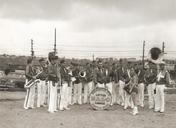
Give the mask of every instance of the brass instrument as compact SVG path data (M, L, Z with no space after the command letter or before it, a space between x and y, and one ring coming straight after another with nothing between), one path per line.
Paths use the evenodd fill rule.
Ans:
M40 81L38 80L40 79L31 79L31 80L27 82L24 86L24 88L28 89L33 86ZM43 71L39 72L35 77L39 77L38 76L43 73Z
M79 73L79 76L83 78L87 77L86 76L86 71L85 70L81 70Z
M162 50L157 47L154 47L150 49L149 54L149 61L153 62L154 64L158 64L162 62L163 62L163 55L164 55L162 51L160 51Z

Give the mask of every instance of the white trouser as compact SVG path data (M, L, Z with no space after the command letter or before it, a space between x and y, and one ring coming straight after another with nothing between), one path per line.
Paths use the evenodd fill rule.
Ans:
M40 81L37 85L37 94L38 92L37 97L37 107L41 107L39 106L44 105L46 97L46 90L47 92L46 82L41 80Z
M113 82L112 83L112 102L114 105L117 101L117 83Z
M72 92L73 84L74 83L70 82L70 86L68 88L68 104L71 105L72 103Z
M152 108L154 108L154 102L155 96L154 91L156 87L156 83L151 83L153 84L149 84L147 88L148 92L148 102L150 110Z
M59 109L62 110L65 108L68 108L68 83L63 83L61 87L60 96L60 105Z
M51 81L49 81L50 90L49 95L50 93L49 98L49 106L48 111L51 112L57 111L57 85L59 84Z
M88 99L89 95L93 89L93 82L92 81L88 83L85 83L84 86L84 103L88 103Z
M26 95L24 104L24 108L30 108L28 107L33 108L34 108L35 98L35 92L36 84L27 89L27 94ZM26 84L28 81L29 80L26 80Z
M125 92L124 88L125 86L125 82L124 82L120 80L119 81L119 91L118 100L118 104L124 105L125 99Z
M50 86L48 81L47 83L47 105L49 106L50 93Z
M127 109L129 107L134 108L134 105L131 95L130 95L125 91L124 104L124 109Z
M143 107L144 107L144 91L145 87L144 83L140 83L139 85L138 83L138 97L139 105Z
M97 83L97 87L101 88L105 88L105 84L103 84Z
M165 107L164 109L165 105L165 98L164 93L165 85L164 84L162 85L156 85L156 92L155 105L155 111L157 111L164 112Z
M108 83L106 83L106 86L108 90L111 94L112 96L112 82Z
M74 84L74 93L73 100L74 98L74 103L82 104L82 83L77 83L79 84Z

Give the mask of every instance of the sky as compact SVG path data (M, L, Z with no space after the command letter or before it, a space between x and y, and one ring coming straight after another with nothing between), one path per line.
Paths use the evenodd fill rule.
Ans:
M0 54L30 55L30 42L32 38L34 41L34 50L36 56L47 56L49 52L53 50L54 40L54 29L57 28L57 48L58 56L63 57L87 58L91 59L93 54L96 57L117 57L115 58L132 57L141 58L142 52L143 41L145 41L145 54L147 57L149 50L153 47L162 47L162 42L165 42L165 49L166 53L165 57L175 59L176 53L176 39L175 35L176 31L176 0L0 0Z

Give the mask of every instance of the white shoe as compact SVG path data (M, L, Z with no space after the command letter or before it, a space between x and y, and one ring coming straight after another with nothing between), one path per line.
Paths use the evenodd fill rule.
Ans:
M138 113L138 108L136 107L134 107L133 112L132 114L135 115L139 114Z
M63 108L66 110L70 110L70 108L66 107L68 108Z
M150 106L149 109L153 109L155 107Z
M160 110L160 113L164 113L164 110Z
M53 111L47 111L50 113L56 113Z
M155 109L154 111L156 112L160 112L160 110Z
M121 103L121 106L124 106L124 103Z
M128 107L129 106L124 106L125 111Z
M64 111L64 108L58 110L63 111Z
M24 107L24 109L28 110L29 108L28 107Z
M143 104L139 106L141 106L143 109L144 105Z

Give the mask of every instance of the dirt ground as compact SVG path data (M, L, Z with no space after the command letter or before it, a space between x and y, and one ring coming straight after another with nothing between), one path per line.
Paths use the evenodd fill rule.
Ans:
M133 117L130 113L131 110L123 110L123 108L117 105L112 106L108 111L94 111L89 105L85 105L79 106L77 105L71 106L71 110L67 111L60 111L56 113L52 114L48 113L46 108L37 108L30 110L24 110L23 105L25 94L25 92L12 92L0 91L0 128L176 128L176 94L166 94L166 111L164 114L156 113L151 110L147 109L147 100L145 100L146 107L139 109L139 115Z

